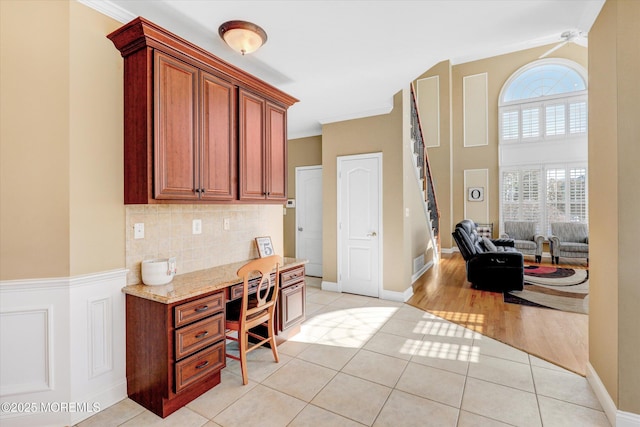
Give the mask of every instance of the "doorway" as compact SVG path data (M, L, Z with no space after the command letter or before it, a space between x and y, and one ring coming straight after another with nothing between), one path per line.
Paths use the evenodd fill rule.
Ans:
M307 259L306 274L310 276L322 277L322 166L310 166L306 167L295 167L296 179L296 258Z
M337 219L338 229L337 249L338 253L338 288L345 292L374 297L379 297L382 275L382 153L373 153L369 154L338 157Z

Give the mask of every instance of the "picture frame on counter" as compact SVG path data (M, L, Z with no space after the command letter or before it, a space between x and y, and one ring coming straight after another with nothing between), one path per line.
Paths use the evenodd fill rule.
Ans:
M269 256L276 254L275 253L271 239L269 236L265 236L261 237L256 237L255 240L259 256L261 258Z

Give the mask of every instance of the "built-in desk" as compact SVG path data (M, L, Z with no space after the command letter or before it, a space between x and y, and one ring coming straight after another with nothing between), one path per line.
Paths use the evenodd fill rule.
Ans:
M220 383L220 371L226 366L224 321L226 304L236 302L243 294L243 280L235 273L246 261L175 276L171 283L163 286L130 285L123 288L126 298L126 353L127 393L130 398L161 417L165 417L216 385ZM277 306L277 330L281 341L297 329L304 318L305 298L304 265L308 261L284 257L280 269L280 287Z

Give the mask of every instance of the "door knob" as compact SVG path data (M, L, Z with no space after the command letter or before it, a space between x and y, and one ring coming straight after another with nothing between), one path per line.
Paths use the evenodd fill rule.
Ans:
M374 232L371 232L366 235L369 237L373 237L377 236L377 234L374 230Z
M303 227L298 227L298 231L303 231Z

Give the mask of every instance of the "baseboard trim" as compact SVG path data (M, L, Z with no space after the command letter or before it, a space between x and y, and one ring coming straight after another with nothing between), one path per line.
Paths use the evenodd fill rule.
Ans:
M101 391L89 399L84 400L90 408L94 403L99 403L99 412L103 411L109 407L119 402L127 397L127 385L126 378L125 378L105 390ZM96 414L94 413L86 412L84 413L73 413L71 419L72 424L76 424ZM82 401L83 399L78 400Z
M383 290L380 299L397 302L401 302L403 303L410 299L413 295L413 287L411 286L403 292L391 291Z
M440 253L445 254L452 254L457 251L457 248L453 247L451 248L442 248L440 249Z
M617 411L616 423L615 426L618 427L640 427L640 415L623 411Z
M617 427L640 427L640 415L618 410L616 406L594 368L590 363L587 363L586 372L586 377L602 407L611 425Z
M405 302L410 299L413 294L413 287L411 286L402 292L382 290L381 294L379 297L380 299L399 302ZM341 288L338 283L325 281L322 281L321 286L322 291L328 291L341 293L342 292Z
M616 418L617 408L616 406L592 365L588 361L586 368L586 377L602 407L610 423L614 426L616 425Z
M337 284L339 283L326 281L323 280L321 283L321 289L325 291L340 292L342 292L341 287Z

